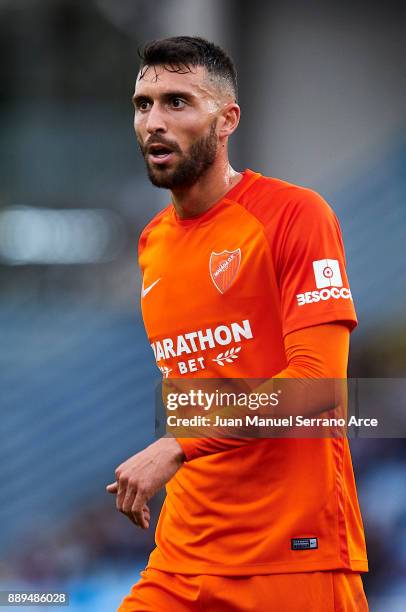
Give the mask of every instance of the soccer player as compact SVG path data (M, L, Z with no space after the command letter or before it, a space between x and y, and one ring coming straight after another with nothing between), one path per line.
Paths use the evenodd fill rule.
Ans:
M144 323L159 368L168 378L346 378L350 332L357 322L346 273L343 247L338 221L328 204L314 191L248 170L239 173L230 167L227 142L239 123L236 74L232 61L221 48L201 38L184 36L155 41L145 46L133 97L135 133L153 185L171 190L172 202L145 227L139 242L139 261L143 276L141 300ZM167 494L156 531L156 546L140 579L119 607L120 612L254 611L291 612L364 611L368 608L359 573L368 571L365 544L348 443L345 438L284 438L272 439L163 437L121 464L115 471L116 481L106 488L115 495L117 508L143 529L150 525L149 499L165 485Z

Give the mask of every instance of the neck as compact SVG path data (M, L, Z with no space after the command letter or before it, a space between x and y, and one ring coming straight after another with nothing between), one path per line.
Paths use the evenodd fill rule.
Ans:
M172 191L172 200L177 214L180 219L186 219L195 217L200 215L208 210L242 179L242 174L234 171L227 160L220 163L214 163L196 183L190 187L176 189Z

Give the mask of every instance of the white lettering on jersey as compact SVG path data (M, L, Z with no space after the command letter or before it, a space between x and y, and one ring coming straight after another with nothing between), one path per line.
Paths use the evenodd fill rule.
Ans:
M243 339L252 339L253 335L249 320L245 319L241 323L233 322L228 325L222 324L213 329L209 328L203 330L193 331L176 337L176 339L166 338L156 341L151 344L155 357L156 361L159 361L180 356L185 353L188 354L206 350L218 346L225 346L234 342L241 343Z
M350 289L344 288L339 289L334 287L330 289L323 289L320 291L311 291L299 294L297 294L298 305L302 306L306 304L315 303L321 301L325 301L331 298L338 299L340 298L353 300Z
M352 299L350 288L344 288L340 268L339 261L334 259L321 259L312 262L316 284L317 290L300 293L296 295L299 306L324 301L331 299Z

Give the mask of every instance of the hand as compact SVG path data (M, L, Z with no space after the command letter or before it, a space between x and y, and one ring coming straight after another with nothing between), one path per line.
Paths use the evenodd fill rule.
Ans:
M136 524L145 529L149 528L150 518L150 511L146 502L169 481L181 466L185 458L181 447L174 437L164 437L155 442L142 451L131 457L115 469L116 482L107 485L106 489L109 493L116 494L116 507Z

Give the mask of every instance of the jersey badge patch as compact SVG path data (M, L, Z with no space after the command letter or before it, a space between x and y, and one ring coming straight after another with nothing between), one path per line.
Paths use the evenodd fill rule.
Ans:
M223 294L228 290L233 283L239 271L241 260L241 249L239 248L233 251L224 250L220 253L213 251L210 256L209 269L212 281L219 292Z

